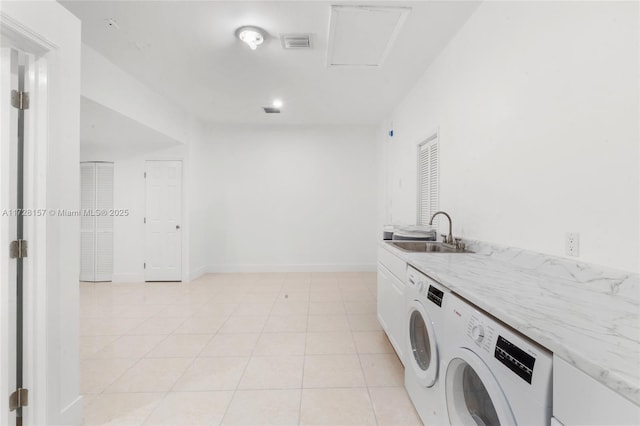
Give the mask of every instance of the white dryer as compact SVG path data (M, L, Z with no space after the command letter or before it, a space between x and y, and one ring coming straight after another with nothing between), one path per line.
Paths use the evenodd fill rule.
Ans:
M549 351L455 295L451 293L447 313L446 358L443 363L444 383L448 416L451 424L456 426L499 425L550 425L552 413L552 355Z
M424 274L409 266L407 270L407 282L406 291L407 315L405 323L405 387L423 423L431 426L448 424L440 370L443 353L443 347L441 340L445 332L443 325L444 312L447 308L450 295L449 290Z

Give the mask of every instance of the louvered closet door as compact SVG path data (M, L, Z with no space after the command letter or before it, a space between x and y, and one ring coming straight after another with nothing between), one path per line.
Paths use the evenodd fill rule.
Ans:
M110 213L113 208L113 164L102 162L82 162L81 167L81 261L80 280L93 282L100 281L111 281L113 272L113 217Z
M113 269L113 217L110 212L113 208L113 183L114 171L113 164L109 163L96 163L96 210L101 213L96 217L95 224L95 281L111 281Z
M95 217L84 213L81 217L81 254L80 281L95 281ZM81 208L83 212L95 209L95 163L81 163Z

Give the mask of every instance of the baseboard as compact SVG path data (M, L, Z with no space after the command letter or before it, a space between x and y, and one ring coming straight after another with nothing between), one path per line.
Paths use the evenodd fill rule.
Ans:
M206 269L206 273L236 273L259 272L376 272L376 264L309 264L287 265L219 265L209 265Z
M203 275L207 273L207 269L209 269L205 266L201 266L192 270L189 274L188 278L187 276L188 281L192 281L195 280Z
M207 273L236 273L259 272L376 272L376 263L373 264L308 264L286 265L264 265L260 264L256 265L227 265L223 264L203 266L191 270L186 278L189 281L193 281ZM114 274L112 277L112 282L117 283L132 283L145 282L144 274L128 273L130 274Z
M130 273L128 274L113 274L112 278L112 282L119 283L133 283L144 282L144 274L138 274Z

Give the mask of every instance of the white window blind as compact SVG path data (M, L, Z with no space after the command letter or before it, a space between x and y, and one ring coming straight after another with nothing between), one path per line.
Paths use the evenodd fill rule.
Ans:
M428 224L431 217L439 208L439 138L437 132L418 145L418 200L417 223L425 225Z

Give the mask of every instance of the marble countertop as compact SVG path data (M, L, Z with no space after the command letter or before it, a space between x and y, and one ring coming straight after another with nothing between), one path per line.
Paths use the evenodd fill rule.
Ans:
M466 245L473 253L468 254L426 253L413 253L400 250L382 241L381 245L464 298L548 349L556 355L640 406L640 277L636 274L598 268L590 265L528 251L473 242Z

